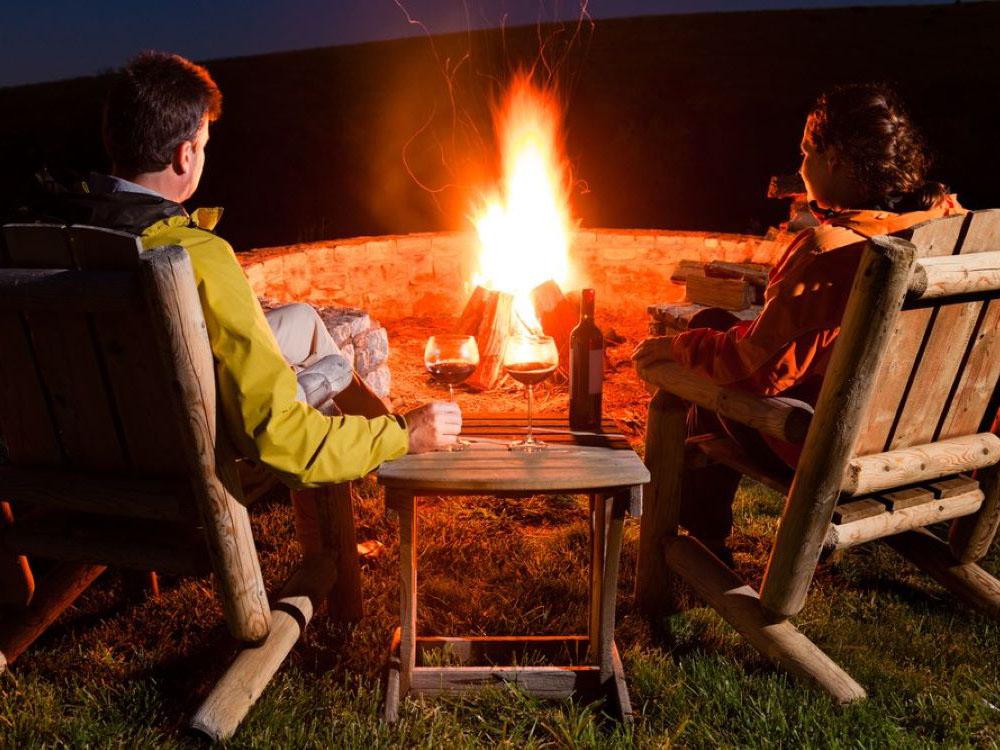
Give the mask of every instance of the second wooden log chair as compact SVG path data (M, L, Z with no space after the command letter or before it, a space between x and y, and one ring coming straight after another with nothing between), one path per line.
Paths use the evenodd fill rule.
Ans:
M977 611L1000 621L1000 582L977 564L988 552L1000 522L1000 449L996 420L1000 391L1000 210L986 210L920 224L899 237L877 237L867 242L816 408L786 399L757 397L732 388L719 387L672 362L661 362L640 370L640 377L657 390L649 406L645 455L652 477L642 521L636 590L638 605L654 618L672 611L676 598L666 571L682 580L765 656L793 674L816 683L840 703L865 698L865 689L789 621L803 608L821 554L881 539ZM694 536L680 533L681 481L691 462L723 465L782 492L786 500L759 594ZM688 437L686 420L690 404L803 448L796 470L783 472L762 464L724 435ZM941 539L925 527L944 520L952 524L948 540Z
M303 562L278 593L274 607L269 603L237 469L236 455L217 422L214 364L190 260L185 250L173 246L144 252L136 236L99 228L49 225L6 225L0 247L0 428L10 459L0 470L0 600L8 610L0 627L0 670L15 660L109 566L183 574L213 574L229 633L245 646L196 713L191 725L215 739L230 737L290 651L316 609L330 600L333 614L352 621L361 615L360 583L350 491L346 484L296 494L297 509L320 523L318 539L306 544ZM58 561L36 582L29 561L34 558Z

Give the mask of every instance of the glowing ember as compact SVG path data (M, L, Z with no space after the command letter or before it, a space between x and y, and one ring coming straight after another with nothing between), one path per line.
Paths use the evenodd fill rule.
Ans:
M562 285L566 283L569 269L568 250L572 227L568 203L568 170L563 150L561 127L562 111L554 91L537 88L527 75L521 74L514 79L494 115L495 130L500 143L503 174L499 194L488 197L473 219L480 240L479 267L473 283L513 295L516 314L529 329L541 330L528 294L543 281L553 280Z

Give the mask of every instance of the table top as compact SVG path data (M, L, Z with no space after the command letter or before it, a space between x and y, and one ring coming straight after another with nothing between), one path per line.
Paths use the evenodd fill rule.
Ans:
M409 455L383 464L378 473L378 481L386 487L422 493L449 494L522 493L561 491L581 493L640 485L649 482L649 472L611 419L605 419L599 432L570 431L566 415L538 415L533 419L535 438L550 444L548 449L532 453L507 450L507 443L526 435L526 415L522 413L472 414L464 416L462 436L474 443L463 451L451 452L442 451Z

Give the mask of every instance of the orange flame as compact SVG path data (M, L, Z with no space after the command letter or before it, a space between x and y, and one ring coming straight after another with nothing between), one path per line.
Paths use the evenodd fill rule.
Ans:
M569 271L568 249L573 225L569 210L568 165L563 151L562 128L562 110L554 91L537 87L527 74L518 74L510 85L499 108L494 113L494 125L500 144L503 177L498 193L488 197L473 218L480 244L479 267L474 278L474 284L513 294L515 312L530 330L541 331L530 298L530 290L549 279L565 286Z

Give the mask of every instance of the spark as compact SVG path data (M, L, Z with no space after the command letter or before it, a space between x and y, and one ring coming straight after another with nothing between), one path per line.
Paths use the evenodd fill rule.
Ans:
M401 159L405 170L415 185L430 195L437 209L443 210L438 196L450 189L471 191L474 186L461 184L456 161L478 161L482 154L495 152L481 131L475 115L461 104L465 91L476 91L477 81L486 81L492 91L499 92L511 74L481 68L476 63L471 14L468 0L461 0L465 23L465 48L455 57L443 55L429 26L410 11L405 0L393 0L408 25L417 28L426 40L442 81L448 107L443 111L434 100L429 103L426 116L401 148ZM555 23L550 30L543 29L547 2L539 0L536 22L537 50L532 61L512 61L507 39L510 16L504 12L499 20L502 59L507 70L526 69L533 76L538 75L548 87L559 80L559 88L569 99L576 86L581 71L568 63L571 53L582 46L584 55L589 48L596 25L590 13L590 0L577 0L579 11L569 34L566 22ZM423 139L431 139L431 148L436 149L444 178L439 185L430 184L426 178L420 176L412 160L416 144ZM435 125L440 117L448 117L447 132L440 135ZM571 179L571 183L582 193L590 192L585 182ZM477 15L488 23L489 19L480 4Z

